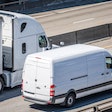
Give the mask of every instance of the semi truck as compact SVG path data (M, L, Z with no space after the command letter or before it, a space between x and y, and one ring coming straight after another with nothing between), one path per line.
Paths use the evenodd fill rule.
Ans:
M45 50L51 49L51 47L48 39L40 23L39 23L34 19L33 18L28 16L29 15L20 14L12 12L4 11L0 11L0 92L2 92L4 87L13 87L21 84L22 80L22 72L24 61L27 55L35 52L39 52Z
M53 104L61 104L67 107L70 107L74 105L76 99L79 98L92 94L110 89L112 89L112 55L106 49L94 46L78 44L77 45L73 45L59 48L57 49L51 50L44 52L31 54L27 56L24 66L22 80L23 78L22 90L24 99L27 101L42 105Z

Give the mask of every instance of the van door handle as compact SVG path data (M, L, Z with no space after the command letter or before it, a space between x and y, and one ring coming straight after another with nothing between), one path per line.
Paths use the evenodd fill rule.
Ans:
M104 75L104 73L100 74L103 75Z

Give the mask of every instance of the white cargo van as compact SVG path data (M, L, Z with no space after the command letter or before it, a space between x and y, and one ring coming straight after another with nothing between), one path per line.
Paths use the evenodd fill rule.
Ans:
M110 53L106 50L105 49L93 46L77 44L78 45L73 45L56 49L53 50L40 53L36 53L28 56L25 62L23 73L23 95L25 99L25 100L33 102L39 104L62 104L68 107L72 106L74 103L76 98L78 98L89 95L94 93L103 91L112 88L112 57Z

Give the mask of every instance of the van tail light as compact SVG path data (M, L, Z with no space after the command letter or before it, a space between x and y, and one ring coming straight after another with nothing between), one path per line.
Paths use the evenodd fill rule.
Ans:
M55 96L55 85L51 85L50 88L50 96Z

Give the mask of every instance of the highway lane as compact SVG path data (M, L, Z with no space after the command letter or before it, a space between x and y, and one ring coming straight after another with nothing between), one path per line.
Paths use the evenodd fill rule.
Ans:
M98 40L85 43L86 44L92 45L104 48L108 50L108 51L112 53L112 38L109 37L109 38L102 39Z
M76 102L74 106L70 108L65 108L59 105L47 105L45 106L39 105L32 103L24 101L20 91L21 91L20 87L19 86L12 89L8 88L7 90L6 88L2 95L0 95L0 112L64 112L62 111L67 112L77 112L77 108L78 109L84 106L104 100L112 97L112 90L110 90L103 92L92 95L87 96L76 100Z
M43 22L52 21L50 20L54 21L58 19L60 20L61 19L65 19L67 17L73 17L75 14L76 18L77 16L81 16L85 14L85 13L89 13L94 12L92 13L96 12L95 13L103 10L104 12L105 9L109 9L110 8L111 10L111 3L110 2L104 3L106 4L102 3L93 5L89 5L76 7L69 8L57 10L46 12L34 14L32 14L32 18L33 17L37 19L40 19L42 23L43 20ZM43 18L43 17L47 17L48 18Z
M48 37L65 33L83 29L89 27L93 26L92 27L103 24L108 23L112 23L112 0L111 2L95 4L95 5L80 6L75 8L70 8L58 10L51 11L47 12L39 13L31 15L33 17L39 21L43 27Z
M54 10L54 14L50 14L52 15L45 17L45 15L43 19L43 17L38 17L40 18L37 17L36 19L41 21L39 22L46 24L44 23L48 24L55 21L56 22L60 21L67 20L66 23L68 24L69 19L72 20L76 19L77 20L78 18L78 22L80 17L82 18L80 19L84 19L86 17L90 17L91 18L96 17L105 16L105 13L107 15L112 13L111 10L112 12L111 6L107 6L109 7L105 7L101 8L103 7L99 8L99 7L94 10L95 9L90 8L90 11L89 9L87 10L88 9L84 10L86 9L82 10L84 9L80 10L74 10L67 12L69 11L62 13L55 11Z

